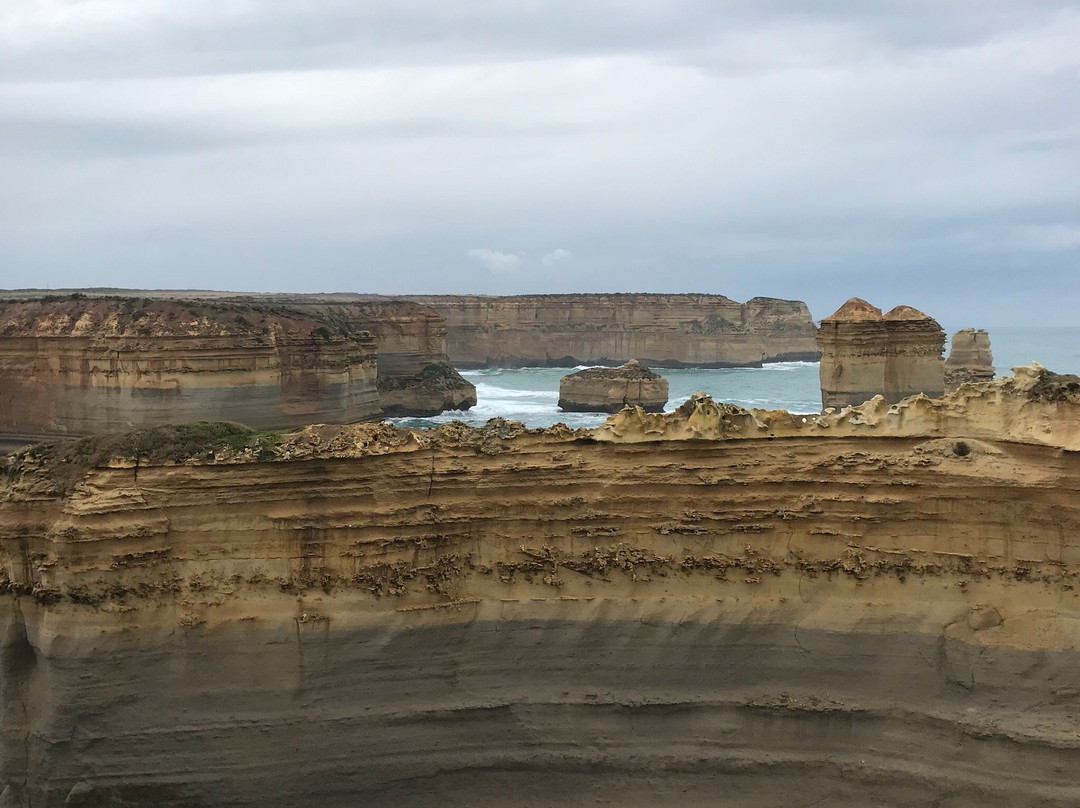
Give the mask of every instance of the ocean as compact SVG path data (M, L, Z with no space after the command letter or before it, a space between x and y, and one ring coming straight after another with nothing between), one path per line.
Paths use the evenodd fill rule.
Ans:
M431 418L400 418L391 420L399 425L419 428L459 420L480 426L491 418L500 417L520 421L531 427L545 427L561 421L571 427L594 427L607 417L599 413L564 413L557 408L560 377L583 367L573 368L535 368L513 369L494 368L462 371L462 375L476 386L478 404L467 412L453 411ZM783 362L765 365L761 368L701 369L657 369L669 382L669 410L681 404L695 391L704 391L717 400L754 408L785 409L795 413L811 413L821 411L817 362ZM1010 368L1036 361L1055 372L1080 374L1080 328L988 328L998 376L1011 375Z

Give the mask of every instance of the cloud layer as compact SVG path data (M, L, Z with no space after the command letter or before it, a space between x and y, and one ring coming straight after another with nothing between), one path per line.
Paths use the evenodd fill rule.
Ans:
M786 0L723 2L402 2L199 0L8 0L0 15L0 286L126 285L395 292L712 291L743 299L758 294L802 298L821 317L855 294L887 307L906 301L959 325L1080 323L1080 11L1071 3L989 1L888 4Z

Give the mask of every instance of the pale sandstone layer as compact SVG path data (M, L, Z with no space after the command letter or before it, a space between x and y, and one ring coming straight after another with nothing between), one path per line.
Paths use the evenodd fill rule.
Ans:
M816 340L821 356L819 371L823 408L861 404L876 395L882 395L888 402L897 402L909 396L921 393L939 397L944 391L944 366L943 362L944 332L935 320L917 309L902 304L884 314L876 307L861 298L851 298L833 314L821 321Z
M720 295L688 294L570 294L566 295L527 295L503 297L458 295L408 297L432 307L447 320L447 354L457 367L574 366L580 364L618 365L635 358L652 367L709 367L758 366L763 362L818 359L814 324L804 302L759 297L742 304Z
M347 335L366 331L373 335L377 346L377 382L380 408L385 416L431 416L447 410L465 410L476 404L476 388L455 370L446 356L446 324L442 316L429 307L405 300L349 293L325 294L264 294L186 290L162 290L88 289L84 290L64 290L52 294L80 294L88 297L145 298L207 302L211 304L261 309L276 307L318 318L337 332ZM44 296L44 290L10 290L0 292L0 296L12 299ZM307 422L335 419L310 418Z
M377 417L380 412L376 376L376 345L368 332L340 333L304 313L206 302L68 297L61 299L0 302L0 439L9 443L23 443L52 435L84 435L204 419L236 421L258 429L292 428L312 421L353 422Z
M954 333L950 340L950 352L945 361L945 386L947 391L953 392L962 384L989 380L994 378L995 371L989 337L986 331L982 329L967 328Z
M0 788L7 805L429 805L472 806L713 805L1067 806L1080 802L1080 379L1032 368L937 401L919 397L891 407L880 401L818 417L742 409L698 397L669 415L625 410L598 430L529 430L501 420L475 430L458 423L419 433L386 425L318 426L285 437L268 463L225 447L175 463L123 457L108 443L28 450L10 458L0 481L0 544L5 605L0 664Z
M668 401L668 383L666 379L644 367L634 359L618 368L589 368L564 376L560 381L559 406L561 410L571 412L600 412L615 413L627 405L639 407L646 412L662 412Z

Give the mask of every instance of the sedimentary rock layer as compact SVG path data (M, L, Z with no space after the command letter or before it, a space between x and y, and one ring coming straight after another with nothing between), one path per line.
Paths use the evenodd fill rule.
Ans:
M91 297L125 298L130 297L179 300L263 311L270 307L319 319L321 324L345 336L367 332L374 336L377 347L377 381L380 408L386 416L426 416L453 409L467 409L476 403L475 387L454 370L446 355L446 328L444 319L431 308L410 301L358 294L244 294L198 290L157 290L150 292L135 290L110 289L106 290L65 290L65 294L73 293ZM3 296L14 299L43 296L43 290L3 291Z
M379 415L375 341L365 331L345 335L302 313L193 302L75 297L62 299L0 303L0 437L14 443L56 434L82 435L204 419L236 421L261 429L287 428L314 422L355 422Z
M994 378L995 371L989 337L985 330L969 328L958 331L950 339L950 354L945 361L945 386L947 391L952 392L964 383L987 381Z
M634 359L619 368L588 368L565 376L560 380L559 407L565 412L617 412L627 405L639 407L646 412L662 412L668 401L668 383L666 379L644 367Z
M618 365L635 358L654 367L708 367L757 366L764 362L788 360L816 360L815 329L808 310L803 302L758 297L742 304L720 295L682 294L582 294L578 295L466 296L413 296L409 298L431 306L447 319L447 353L457 367L510 366L573 366L579 364Z
M934 319L909 306L898 306L883 315L880 309L860 298L852 298L833 314L822 320L817 333L817 344L821 352L820 379L823 408L861 404L876 395L882 395L888 402L897 402L906 397L920 393L939 397L944 391L944 365L942 359L944 332Z
M0 548L5 592L0 667L0 788L8 805L420 805L493 806L828 804L858 806L1075 805L1080 796L1080 445L1080 382L1031 368L1013 379L969 387L958 397L862 407L818 417L744 410L698 398L666 416L624 411L598 431L530 430L505 422L413 432L384 424L310 428L284 438L269 462L223 447L168 461L127 458L108 443L29 450L11 457L0 480Z

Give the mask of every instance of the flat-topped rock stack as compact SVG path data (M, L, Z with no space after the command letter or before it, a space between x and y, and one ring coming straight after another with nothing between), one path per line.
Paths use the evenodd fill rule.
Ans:
M662 412L668 400L668 384L667 380L643 366L636 360L631 360L619 368L588 368L563 377L560 382L559 408L568 412L617 412L627 405L638 406L647 412Z
M995 371L988 333L982 329L967 328L956 332L950 340L950 352L945 362L945 373L944 378L946 390L950 392L956 390L961 384L987 381L994 378Z
M934 398L944 393L944 363L942 357L945 335L940 325L925 313L906 305L897 306L883 315L879 308L859 298L852 298L833 314L822 320L817 336L817 344L821 353L820 376L823 408L860 404L880 394L890 403L895 403L908 396L923 393Z

